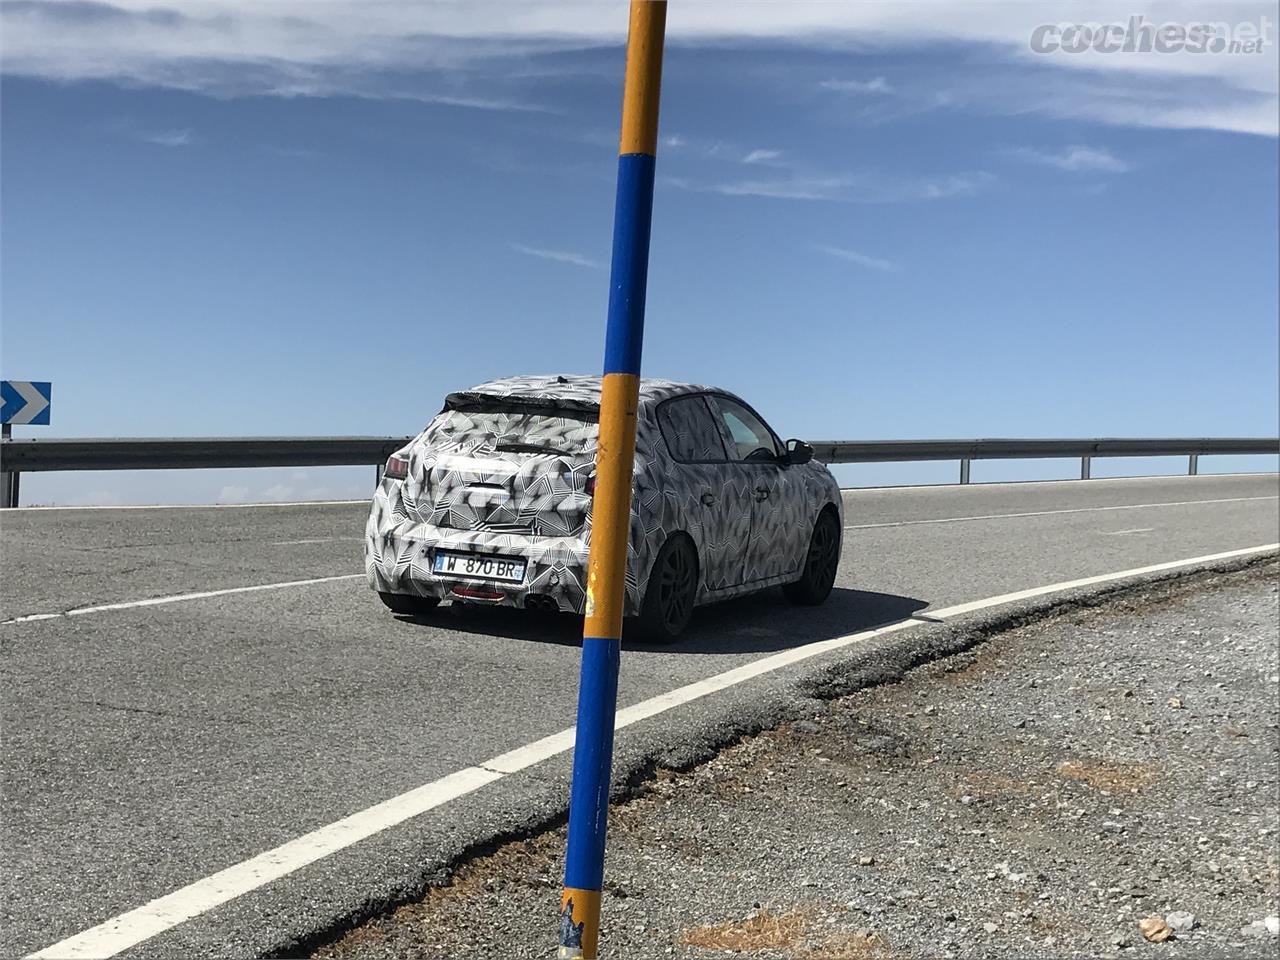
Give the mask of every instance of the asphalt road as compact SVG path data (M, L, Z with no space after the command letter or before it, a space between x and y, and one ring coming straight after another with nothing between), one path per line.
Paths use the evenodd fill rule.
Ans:
M396 620L368 591L359 573L363 504L264 507L13 511L0 516L0 621L0 634L5 676L3 727L3 955L21 955L58 941L374 804L573 725L579 620L518 612L441 610L425 621ZM879 489L846 492L846 547L836 592L821 609L791 609L776 591L702 610L685 643L673 649L637 648L625 652L619 703L629 705L772 653L941 607L1047 584L1275 542L1278 538L1277 476L1269 475ZM143 940L124 956L244 956L280 949L374 905L410 895L459 852L563 811L570 758L562 754L372 837ZM766 703L792 695L803 665L754 680L636 724L619 733L618 764L629 770L665 750L677 754L744 724ZM191 593L332 577L346 579L61 616L71 610Z

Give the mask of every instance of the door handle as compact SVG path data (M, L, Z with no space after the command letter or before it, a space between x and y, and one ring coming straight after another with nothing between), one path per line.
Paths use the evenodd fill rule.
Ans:
M763 501L769 499L770 494L767 488L755 488L755 499L758 501Z
M706 506L712 506L717 502L717 498L709 492L704 492L701 496L701 503Z

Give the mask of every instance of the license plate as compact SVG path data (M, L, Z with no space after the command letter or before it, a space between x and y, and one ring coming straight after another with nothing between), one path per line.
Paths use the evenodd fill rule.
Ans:
M434 557L433 571L437 576L467 579L473 579L511 583L522 583L525 577L526 559L487 555L438 551Z

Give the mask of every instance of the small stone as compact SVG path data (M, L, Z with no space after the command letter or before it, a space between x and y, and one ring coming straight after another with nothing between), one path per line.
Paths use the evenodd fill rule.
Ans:
M810 720L797 720L792 725L792 729L796 732L806 734L815 734L820 733L822 729L820 725Z
M1254 921L1248 925L1240 928L1240 934L1245 937L1256 939L1264 938L1270 935L1264 921Z
M1172 697L1168 699L1167 704L1171 709L1183 709L1183 701L1177 697Z
M1169 939L1174 933L1163 917L1156 914L1145 918L1139 922L1139 929L1143 937L1149 942L1160 943Z
M1172 911L1165 916L1165 921L1175 933L1186 933L1191 931L1195 927L1197 922L1194 914L1186 911Z
M1124 935L1118 934L1112 937L1111 943L1116 947L1122 949L1127 948L1130 944L1129 940Z
M1108 820L1102 823L1102 829L1107 832L1114 833L1121 833L1125 829L1123 824L1115 821Z
M1280 937L1280 916L1274 915L1269 915L1262 921L1267 931L1271 937Z
M859 865L864 866L870 866L876 863L874 856L868 855L864 855L859 858Z
M996 933L999 929L998 925L989 921L982 924L985 933L992 934Z

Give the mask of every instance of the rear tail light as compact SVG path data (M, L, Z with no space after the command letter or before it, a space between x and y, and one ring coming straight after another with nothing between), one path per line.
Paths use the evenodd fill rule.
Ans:
M384 470L384 477L396 480L402 480L407 477L409 462L407 458L403 458L393 454L387 461Z
M458 586L451 589L453 594L466 599L488 601L498 601L505 598L505 594L498 591L464 587Z

